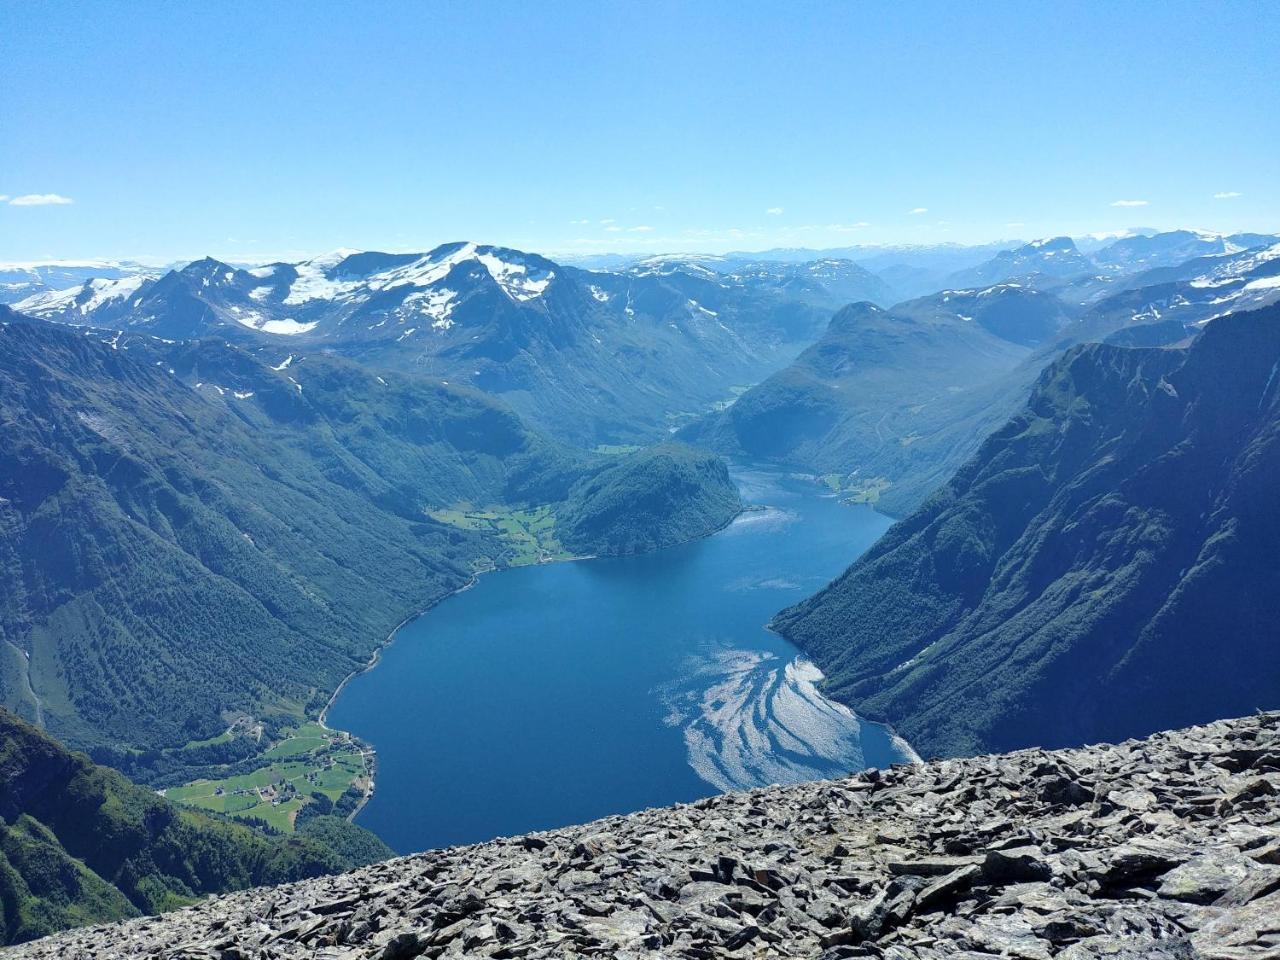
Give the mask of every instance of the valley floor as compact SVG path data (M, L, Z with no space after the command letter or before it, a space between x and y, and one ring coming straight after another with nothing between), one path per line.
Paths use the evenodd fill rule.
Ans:
M388 861L348 874L217 898L162 917L62 934L13 949L17 958L330 958L655 956L686 957L978 957L1244 960L1278 955L1280 935L1280 712L1154 735L1148 740L1059 751L1038 750L869 771L847 779L760 789L550 832Z
M252 822L260 822L279 832L293 832L300 815L335 812L352 817L372 789L373 752L345 732L332 730L318 723L303 723L259 755L260 766L220 778L204 778L161 791L170 801Z

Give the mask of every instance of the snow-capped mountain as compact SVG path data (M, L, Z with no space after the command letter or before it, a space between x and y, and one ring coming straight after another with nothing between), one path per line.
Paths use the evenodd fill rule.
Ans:
M1128 279L1128 287L1098 301L1091 309L1087 323L1107 328L1123 325L1133 327L1160 325L1162 342L1173 342L1211 320L1232 312L1255 309L1280 301L1280 247L1280 242L1239 252L1199 258L1177 266L1151 270Z
M1012 282L977 289L949 290L898 304L892 308L896 315L934 324L956 320L975 325L1004 341L1024 347L1038 346L1054 338L1058 332L1074 319L1073 313L1057 296Z
M622 269L587 270L511 249L460 241L421 254L342 250L304 261L240 267L206 257L157 278L139 274L91 278L75 287L28 296L15 305L21 312L48 320L134 331L177 341L213 336L240 344L276 364L293 355L326 352L385 368L418 370L498 395L537 424L577 443L651 440L782 366L820 335L832 313L847 302L891 303L894 294L882 280L850 260L830 256L799 262L743 259L735 256L670 255L638 259ZM989 331L1014 344L1037 344L1064 324L1064 315L1084 312L1114 328L1176 319L1190 325L1239 306L1266 303L1277 296L1270 248L1200 257L1173 267L1138 268L1208 246L1228 251L1255 236L1219 237L1182 233L1124 238L1087 257L1066 236L1023 244L957 274L935 307L958 317L983 316Z
M0 303L15 303L42 293L65 290L82 284L93 279L111 280L139 276L154 276L157 271L153 268L131 261L94 260L90 261L67 261L0 263Z
M320 350L387 367L424 370L507 397L512 405L554 431L577 440L625 440L665 435L670 422L724 398L733 386L752 382L788 360L818 334L846 294L811 278L801 285L786 273L729 275L690 262L638 265L624 271L589 271L562 265L535 254L467 242L446 244L426 253L395 254L344 250L298 263L276 263L244 269L207 257L153 280L90 281L75 289L32 296L15 305L22 312L49 320L132 330L174 340L216 336L271 355ZM833 287L846 282L842 270L827 268Z
M206 257L156 279L91 280L79 287L31 297L14 305L18 310L42 318L102 325L124 324L166 337L189 338L212 334L240 336L247 332L285 338L306 335L313 341L379 340L389 336L401 343L419 331L448 331L455 311L474 298L495 297L516 306L541 299L556 276L556 265L530 254L462 243L445 245L425 254L389 254L346 250L294 264L280 263L245 269ZM362 318L374 321L361 327Z
M1174 266L1199 257L1235 253L1254 247L1274 242L1276 238L1255 234L1226 235L1192 230L1179 230L1149 235L1137 235L1118 239L1093 253L1092 259L1100 267L1112 273L1127 274L1162 267Z
M1179 279L1190 280L1207 268L1196 266L1202 258L1224 257L1276 243L1280 238L1261 234L1224 235L1200 231L1180 230L1161 233L1151 231L1133 232L1102 245L1086 256L1068 236L1039 240L999 254L979 266L951 275L947 285L954 288L970 288L1011 281L1056 294L1066 303L1083 308L1124 291Z
M27 314L61 322L105 326L115 319L127 317L131 307L141 300L147 289L155 283L155 278L140 275L117 278L94 278L64 289L38 292L13 304L14 308Z
M1062 236L1034 241L1011 250L1002 251L981 265L952 274L947 283L947 287L956 288L984 287L1011 280L1034 277L1066 278L1095 272L1096 266L1079 251L1071 237Z

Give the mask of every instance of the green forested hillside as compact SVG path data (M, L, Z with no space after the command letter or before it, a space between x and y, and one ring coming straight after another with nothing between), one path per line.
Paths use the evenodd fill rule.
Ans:
M489 405L443 390L421 390L395 414L407 435L422 430L414 453L399 475L362 457L360 441L377 433L354 412L337 422L323 412L324 389L305 397L295 384L257 366L257 382L188 386L142 350L114 348L86 335L44 325L11 323L0 329L0 564L10 587L0 598L0 636L22 654L5 660L3 699L75 744L174 745L219 733L229 712L292 718L319 704L404 615L464 583L482 547L474 538L412 514L411 494L400 478L418 469L421 492L494 489L500 482L500 467L487 479L481 471L494 457L475 445L455 447L441 435L457 412L463 438L467 423L490 413ZM370 377L354 369L345 372L349 388ZM195 363L203 350L233 353L213 344L192 348ZM232 389L248 396L234 409Z
M372 834L344 822L327 823L307 837L267 837L251 829L181 809L112 770L92 764L85 756L71 753L43 733L0 708L0 944L26 940L73 925L105 921L177 907L206 894L336 872L390 855Z
M895 512L910 510L976 446L987 425L983 419L992 405L989 393L1017 374L1037 343L1063 319L1063 310L1052 297L1016 288L999 288L985 296L973 291L924 299L884 310L867 303L850 305L834 315L824 336L789 366L742 395L725 410L702 419L678 434L683 440L727 453L769 460L828 476L837 488ZM1024 385L1035 377L1035 366L1020 383Z
M575 485L561 513L560 538L571 550L604 554L627 554L657 549L695 538L725 525L742 509L739 494L722 459L678 445L664 445L623 456Z
M512 412L480 394L420 376L376 374L351 363L320 357L283 360L272 367L222 342L175 343L25 321L11 313L0 329L0 569L0 701L74 745L112 751L176 747L218 736L237 716L265 720L268 734L317 711L344 676L361 665L398 622L462 585L478 570L511 561L511 545L490 531L461 528L433 517L459 505L564 508L572 485L601 470L628 470L617 461L568 451L527 428ZM222 762L228 746L195 747L195 763ZM709 531L690 513L684 538ZM585 529L575 541L584 552L598 552Z
M864 713L891 721L922 754L949 754L1113 740L1280 704L1280 554L1275 500L1280 464L1280 308L1215 319L1188 349L1129 349L1099 343L1074 348L1043 373L1024 410L991 436L954 478L818 595L777 615L773 626L814 657L828 677L828 691Z

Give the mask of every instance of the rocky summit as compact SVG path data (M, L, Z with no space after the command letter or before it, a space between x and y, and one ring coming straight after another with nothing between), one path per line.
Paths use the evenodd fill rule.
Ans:
M959 759L867 771L843 780L777 786L599 821L588 825L386 861L351 873L215 898L170 914L70 932L14 948L11 957L236 960L456 957L982 957L1195 960L1280 957L1280 713L1264 713L1118 744Z

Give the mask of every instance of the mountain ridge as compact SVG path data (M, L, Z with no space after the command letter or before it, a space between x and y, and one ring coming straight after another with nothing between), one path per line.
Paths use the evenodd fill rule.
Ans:
M1078 345L1044 371L1024 410L990 436L953 478L821 593L779 614L772 625L813 657L826 674L829 694L892 724L921 752L950 755L1036 743L1052 746L1139 734L1280 699L1280 660L1264 629L1280 580L1265 543L1277 535L1274 513L1267 513L1266 475L1280 470L1280 377L1280 307L1214 319L1187 349L1126 348L1103 344ZM1218 638L1212 649L1195 638Z
M702 416L676 434L690 442L727 453L750 452L819 476L840 494L876 503L880 509L899 517L914 510L974 452L983 438L1019 408L1043 368L1076 342L1105 341L1160 346L1191 340L1213 318L1280 302L1280 244L1191 260L1177 267L1154 269L1096 287L1090 303L1073 306L1067 291L1011 281L980 289L949 289L888 309L911 332L894 351L857 335L857 328L831 324L822 338L789 365L741 395L728 408ZM971 331L963 349L937 341L938 322L980 327L992 337L983 360ZM997 346L1007 356L999 363L989 362L991 348ZM769 449L752 446L756 434L769 435Z
M223 732L228 711L253 714L273 728L314 712L401 619L466 583L477 569L535 561L563 550L554 538L554 512L576 510L575 483L609 472L613 483L674 481L690 467L705 486L682 484L672 496L691 510L666 533L657 533L657 518L623 511L631 526L655 533L627 549L644 549L718 529L739 507L736 494L701 452L657 460L643 451L618 458L587 455L548 441L503 406L475 391L405 374L377 374L346 361L314 356L268 366L236 347L210 340L192 343L74 329L11 315L0 327L0 464L0 563L14 588L0 597L0 695L28 718L40 714L53 731L79 748L175 747ZM594 553L603 529L576 511L576 547ZM515 526L510 534L494 518L466 513L498 505ZM167 678L182 675L182 691Z
M43 319L144 332L173 340L220 336L253 351L333 352L369 365L424 373L475 386L497 396L545 430L584 445L651 442L666 435L671 419L690 415L724 398L733 385L749 382L793 356L851 291L887 296L881 281L850 263L816 277L806 267L758 268L744 274L721 274L691 262L669 260L608 273L563 266L536 254L458 241L419 255L343 251L295 264L278 263L244 270L207 257L154 279L95 280L78 290L29 297L16 307Z

